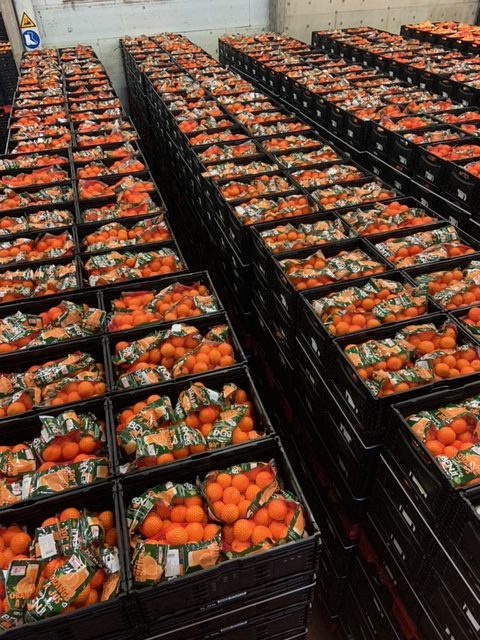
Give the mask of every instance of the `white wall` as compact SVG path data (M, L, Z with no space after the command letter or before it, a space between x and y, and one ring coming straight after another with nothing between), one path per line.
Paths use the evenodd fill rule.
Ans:
M278 15L284 22L284 29L290 35L307 42L311 42L311 31L318 29L343 28L362 25L375 27L398 33L402 24L427 20L437 21L444 20L455 20L473 23L475 19L479 1L465 0L272 0L273 7L279 6Z
M268 0L40 0L33 0L33 6L42 38L42 46L65 46L79 43L92 45L104 64L120 96L125 97L125 88L119 44L119 38L125 35L150 35L165 31L182 32L212 54L216 53L218 37L227 32L255 33L266 29L268 24Z

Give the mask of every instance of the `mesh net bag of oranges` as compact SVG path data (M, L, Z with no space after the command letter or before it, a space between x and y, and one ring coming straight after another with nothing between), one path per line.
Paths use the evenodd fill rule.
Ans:
M57 515L47 518L36 528L28 528L15 524L0 528L1 566L3 570L0 580L0 629L5 630L27 622L32 622L62 613L72 612L78 609L114 598L118 592L120 584L120 568L114 515L110 510L96 514L70 507L65 509Z
M40 436L30 442L0 447L0 506L7 506L30 498L34 498L92 483L106 478L109 473L106 447L105 424L91 413L77 414L73 409L56 416L38 416L42 426Z
M116 384L117 388L126 389L158 383L186 375L197 374L233 365L235 361L235 355L232 347L228 341L229 325L218 325L212 328L203 337L196 327L183 324L174 324L171 328L153 333L130 343L121 341L115 346L116 353L112 359L117 380Z
M254 440L263 436L256 429L256 419L252 411L253 407L245 391L230 383L225 384L220 391L209 389L199 382L192 384L179 394L175 408L168 396L153 395L123 410L117 417L117 440L131 461L122 466L121 471L127 472L134 468L139 468L165 464L205 451Z
M145 586L155 584L162 580L181 576L213 566L223 560L268 549L276 545L300 538L304 535L305 524L302 506L291 493L281 491L277 479L274 461L267 463L246 463L221 471L210 472L203 481L197 481L197 485L168 483L151 489L132 501L127 512L127 522L132 550L131 561L135 584Z
M480 480L480 396L475 396L457 403L450 403L437 409L421 411L407 417L407 423L417 438L423 443L429 454L435 458L436 462L454 487L466 487L478 484Z

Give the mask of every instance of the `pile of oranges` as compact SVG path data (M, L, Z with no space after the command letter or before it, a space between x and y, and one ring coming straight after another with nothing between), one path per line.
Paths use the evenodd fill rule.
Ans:
M170 248L154 251L133 253L129 252L121 253L116 251L91 257L85 263L85 269L88 273L90 286L101 286L138 278L147 278L170 274L184 269L182 261Z
M139 529L141 535L145 538L147 543L154 541L172 546L177 546L204 541L208 541L215 537L220 531L220 526L210 522L202 500L199 495L185 498L175 497L170 507L160 501L146 517Z
M125 341L116 344L115 349L114 365L119 379L124 375L128 375L136 371L155 369L156 364L173 373L173 377L188 375L194 375L221 368L231 366L236 362L232 346L225 340L214 341L209 339L209 333L203 338L194 327L182 325L182 330L187 334L183 336L172 335L167 331L157 335L153 334L137 341L136 347L140 355L133 360L130 355L126 361L121 353L132 344ZM226 327L214 327L214 330L223 331Z
M28 368L25 373L21 374L22 384L21 388L16 388L16 381L20 374L4 374L0 376L0 386L3 396L0 408L0 418L13 417L22 414L36 406L48 405L54 407L102 396L106 393L103 364L97 363L89 354L76 352L60 359L46 362L41 365L34 365Z
M318 169L306 169L294 173L293 178L302 186L306 188L320 186L336 182L347 182L359 179L363 177L364 173L353 166L337 164L322 170Z
M465 417L455 418L448 426L443 426L437 430L430 429L427 435L425 443L426 448L434 457L445 456L448 458L453 458L461 451L469 449L480 440L474 434L470 424Z
M480 307L477 306L470 309L467 313L465 317L461 318L463 324L467 325L474 334L478 334L480 331Z
M12 561L41 558L41 553L33 541L33 537L22 528L16 525L10 525L9 527L0 529L0 568L6 571ZM101 601L103 586L107 577L107 573L98 560L97 568L89 582L76 598L69 605L62 609L62 613L68 613ZM113 512L106 510L95 515L90 514L92 524L96 525L102 530L104 543L114 548L117 544L117 533ZM83 515L77 508L70 507L65 509L56 516L48 518L41 523L39 529L46 529L51 530L56 538L60 535L60 528L69 521L82 519ZM63 566L68 560L68 556L57 555L44 563L41 572L40 578L30 599L34 600L41 590L47 586L55 572ZM10 609L8 600L5 596L5 587L3 583L0 592L0 611L7 614Z
M57 236L55 235L47 234L36 240L24 238L20 238L7 242L0 242L0 264L7 264L13 262L27 261L31 262L39 260L69 256L73 254L74 250L74 245L73 240L70 234L66 232Z
M217 308L217 303L205 285L198 283L186 286L180 283L176 283L159 292L151 291L137 291L129 293L122 293L120 297L112 301L112 312L109 325L109 332L121 331L148 324L159 322L173 322L179 319L199 316L209 312L204 306L210 307L213 313ZM201 301L202 309L197 305Z
M457 330L453 324L446 323L443 327L437 328L433 325L412 325L399 332L385 344L380 341L371 341L363 345L349 345L345 347L345 353L362 380L376 383L371 388L381 397L404 392L422 385L460 376L470 375L480 372L480 353L476 347L468 344L459 346L457 340ZM362 353L365 347L366 358L373 347L377 352L376 363L369 366L362 366ZM384 358L380 359L383 351Z
M220 392L206 388L202 382L196 382L179 394L176 405L166 396L152 395L122 410L117 416L116 432L118 444L128 456L135 454L137 467L153 466L169 463L209 449L217 449L258 439L262 436L256 429L256 420L251 403L246 392L229 383L225 384ZM160 435L163 430L165 436L154 442L152 438L147 442L151 445L141 456L139 450L139 438ZM142 435L138 434L135 425L139 423L143 425ZM153 449L156 443L162 450L156 454ZM192 438L192 433L197 433L196 437ZM224 422L228 420L228 428Z
M227 183L220 188L221 193L225 200L229 201L272 193L280 193L292 190L292 186L284 176L276 175L272 176L266 175L262 175L248 182L232 181Z
M246 202L240 206L235 207L235 215L240 219L243 224L248 225L260 222L270 222L279 219L295 217L311 214L314 210L307 197L303 195L292 195L285 197L280 197L275 199L255 198Z
M367 255L364 250L341 251L331 258L326 258L320 250L305 258L297 259L289 259L281 261L280 265L297 291L318 287L335 282L375 275L385 271L385 267L380 263ZM335 271L339 274L337 279Z
M427 284L428 292L443 308L450 310L471 305L480 301L480 288L476 281L476 274L480 271L476 266L480 267L480 263L473 262L463 271L457 268L449 271L442 271L425 274L416 278L417 283L420 285Z
M361 289L354 287L312 302L314 308L319 315L322 322L332 336L341 336L355 332L378 327L385 324L416 318L427 312L426 296L415 290L409 285L402 286L395 282L378 279L373 281ZM388 302L391 306L391 312L387 314L375 312L377 308L383 310ZM348 293L351 301L345 306L345 300ZM363 292L368 289L369 293L366 298ZM339 304L341 299L344 304Z
M43 168L35 170L29 173L21 173L10 176L4 176L0 178L0 186L10 188L20 188L35 185L41 185L67 181L69 178L69 172L58 167L52 165L47 169Z
M432 223L434 220L426 211L420 208L413 208L396 200L385 205L379 204L372 208L367 210L357 210L349 211L341 215L342 219L360 235L364 236L374 234L387 232L394 229L426 225Z
M243 473L225 472L214 472L208 475L202 489L213 517L227 525L232 525L241 518L246 518L253 504L259 505L263 496L271 496L278 487L275 471L270 464L259 464L247 469Z
M198 154L202 162L221 161L233 158L239 158L243 157L254 156L258 154L258 150L253 141L249 141L245 143L225 146L221 147L215 144Z
M455 146L447 144L439 144L437 145L427 146L427 151L432 154L444 160L455 162L462 159L480 157L480 146L475 144L466 144Z
M135 245L159 242L163 242L173 239L162 215L161 216L141 221L129 228L119 223L114 222L103 226L85 237L83 242L85 247L88 252L100 251L130 245Z
M327 210L348 206L353 206L394 198L395 192L384 189L381 184L375 182L371 182L358 186L346 186L336 185L322 189L317 190L312 193L312 197L317 201L322 209Z
M23 298L46 296L78 288L78 286L75 263L63 265L51 265L41 266L33 272L30 268L22 270L10 271L3 272L0 276L0 304L8 303Z

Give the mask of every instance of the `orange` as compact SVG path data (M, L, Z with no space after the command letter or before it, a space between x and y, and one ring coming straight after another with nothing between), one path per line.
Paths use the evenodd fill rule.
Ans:
M42 573L45 578L50 578L56 569L63 565L63 560L59 558L54 558L56 559L51 560L47 563L43 569Z
M170 519L171 507L168 506L161 503L157 503L155 506L155 511L158 516L162 519Z
M211 423L215 421L217 417L218 413L216 410L211 407L207 407L202 409L201 409L199 413L199 420L203 423Z
M63 510L60 515L60 522L63 522L70 519L79 519L81 515L80 511L78 509L74 508L68 508L64 510Z
M185 545L188 541L188 534L185 528L177 525L170 528L165 534L165 538L168 544L174 546Z
M272 538L272 534L269 528L265 526L261 525L256 525L253 530L251 536L252 543L255 545L260 543L269 538Z
M199 496L191 496L193 497L186 498L183 504L187 507L198 506L203 507L203 503L201 497Z
M257 525L262 525L267 526L269 525L271 520L271 516L270 516L267 508L265 507L261 507L254 515L253 519Z
M256 485L262 489L268 486L273 480L273 475L271 472L267 471L260 471L257 475L255 481Z
M243 518L236 521L233 526L233 534L234 538L242 542L246 542L250 540L251 535L256 525L251 521Z
M94 589L91 589L90 593L89 593L85 603L85 606L89 606L94 604L98 602L99 596L98 592Z
M204 531L202 525L198 522L190 522L186 525L185 530L187 534L188 538L188 542L198 542L203 540Z
M77 456L80 450L79 445L73 442L66 442L62 447L62 456L63 460L67 461L72 460Z
M435 350L435 346L433 342L429 340L421 340L417 346L417 349L420 354L425 354L433 352Z
M213 511L215 515L217 518L221 518L221 515L223 511L225 505L224 505L223 501L219 500L220 501L215 501L212 505Z
M54 517L50 517L43 521L41 525L41 528L53 526L57 525L59 521L58 518Z
M437 431L437 439L444 445L449 445L455 441L456 437L456 432L450 427L443 427Z
M180 505L173 507L170 518L172 522L182 523L186 522L187 508L183 505Z
M246 490L245 493L245 497L250 501L252 501L260 490L260 487L255 484L250 484Z
M105 573L103 569L98 569L95 573L90 583L90 586L94 589L100 588L105 580Z
M224 489L223 496L223 502L226 504L233 504L237 505L241 499L241 495L238 489L232 486L231 486Z
M397 371L401 369L403 365L403 364L400 358L396 357L391 357L387 360L386 364L389 370L393 371Z
M97 445L97 444L92 436L88 436L81 438L79 442L79 448L82 453L91 453L96 449Z
M246 517L249 507L250 509L251 501L247 500L248 499L243 499L237 504L239 511L241 517Z
M431 440L426 443L426 447L429 452L434 456L437 456L442 454L444 450L444 445L440 442L437 440Z
M223 495L223 487L219 483L215 482L211 482L207 484L206 491L206 495L208 499L212 502L214 502L221 499Z
M473 442L473 434L469 431L468 430L458 435L458 440L460 440L462 442Z
M267 506L268 514L273 520L281 521L284 520L287 513L287 506L285 500L276 498L270 501Z
M270 530L275 541L285 539L288 533L288 529L286 525L282 523L277 521L273 521L269 526Z
M113 527L114 525L114 515L112 511L104 511L98 514L98 518L102 524L105 530L107 530Z
M232 484L232 478L230 474L221 472L217 475L216 482L224 489L228 487Z
M54 443L47 446L44 450L42 456L43 460L48 461L57 461L61 458L62 454L62 449L60 445Z
M254 425L253 421L250 417L246 416L244 416L241 420L238 425L242 431L248 432L252 430Z
M109 545L113 546L117 546L118 542L117 541L117 532L116 527L113 527L113 528L106 532L105 539L106 544Z
M208 524L204 526L204 531L203 540L209 540L215 536L218 532L219 530L219 526L214 524Z
M160 455L156 457L156 463L159 465L163 464L167 464L175 460L173 454L169 453L165 453Z
M227 544L231 544L234 540L233 535L233 526L231 525L225 525L223 528L223 538Z
M21 554L26 553L29 547L31 542L31 538L28 534L24 532L20 532L13 535L10 542L10 548L14 554Z
M443 363L439 363L434 366L434 370L436 375L442 378L448 378L450 375L450 368L447 364Z
M163 529L164 525L162 521L156 514L151 513L147 515L144 521L140 527L140 531L144 537L149 538L154 537L160 533Z
M238 520L239 516L239 511L238 507L234 504L225 504L221 512L220 516L223 521L230 524Z
M77 390L81 397L82 398L84 399L92 397L95 393L95 388L91 381L83 381L78 384Z
M91 588L88 584L80 593L77 597L72 603L76 606L84 606L89 596L91 589Z
M458 452L457 448L453 446L446 446L444 449L442 456L443 455L449 458L452 458L456 456Z
M201 523L205 517L205 513L201 506L195 505L190 506L186 508L186 522L191 523Z
M242 542L238 539L234 539L231 544L231 548L233 552L237 553L241 553L247 550L250 546L251 545L246 542Z
M464 433L467 429L468 425L467 426L467 421L463 418L458 418L454 420L453 420L451 424L449 426L454 430L457 435Z

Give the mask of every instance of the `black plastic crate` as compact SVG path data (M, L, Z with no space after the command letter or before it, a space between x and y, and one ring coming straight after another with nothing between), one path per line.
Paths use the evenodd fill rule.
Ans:
M360 639L370 640L377 637L382 638L388 638L392 640L401 640L404 636L392 614L393 601L390 596L390 601L386 606L379 592L382 588L381 584L374 582L358 556L354 561L350 582L340 617L342 626L350 631L355 640Z
M443 159L429 151L429 147L435 147L444 143L438 143L435 145L419 145L418 152L415 175L416 179L420 179L422 184L430 185L430 188L434 187L439 189L441 193L444 189L453 167L453 162ZM448 143L452 147L468 144L476 144L478 141L474 139L470 140L467 139ZM480 144L478 158L480 161ZM473 156L470 161L476 160Z
M160 395L169 397L174 407L180 392L190 387L192 381L179 379L159 386L151 387L147 390L141 388L120 394L109 400L110 422L113 428L111 436L116 459L117 473L123 472L117 468L127 461L125 453L116 442L116 417L118 413L140 401L144 400L158 389ZM233 383L247 392L249 400L252 404L256 428L266 439L274 435L274 430L252 379L246 366L225 371L220 370L212 372L204 383L206 387L220 391L224 384ZM226 447L220 449L210 450L195 455L195 460L205 459L213 464L216 459L221 466L221 460ZM179 460L168 464L169 471L174 474L185 465L185 461ZM242 444L231 445L238 451L255 447L258 439ZM190 465L191 455L186 460L186 464ZM137 470L130 473L138 473Z
M397 394L381 397L375 397L370 391L350 363L344 352L344 348L350 344L361 344L371 339L378 340L391 337L403 328L418 323L414 320L397 323L391 327L386 326L334 339L334 348L330 353L330 359L329 364L334 382L339 393L343 394L358 420L372 430L378 429L391 415L391 405L443 389L452 390L467 384L473 379L469 376L463 376L436 383L431 383ZM422 323L432 323L438 327L447 321L449 317L444 314L437 313L424 316ZM459 327L458 334L458 344L473 344L469 334Z
M268 598L270 581L297 579L298 574L314 576L317 570L320 539L317 526L307 505L305 509L308 536L299 540L273 548L265 552L223 562L211 568L171 581L162 582L151 588L134 588L133 593L137 600L143 622L151 636L161 631L166 621L182 616L196 614L201 611L221 611L225 603L236 601L239 605L248 601L250 594L258 594L260 586ZM224 452L222 464L217 460L212 464L204 460L192 460L190 465L172 475L167 468L155 468L122 480L122 514L132 499L149 488L167 481L192 482L198 476L203 477L211 469L224 468L241 462L275 459L279 473L287 488L292 490L305 506L305 499L280 443L273 440L264 440L255 452L244 450L241 454L233 449ZM123 530L124 543L128 548L127 531ZM179 602L183 604L179 612Z
M200 316L186 319L186 321L179 323L196 327L201 335L205 336L211 328L220 325L228 325L229 330L228 335L228 340L233 349L235 360L234 364L230 367L226 367L222 370L227 372L236 368L245 363L246 359L237 337L226 315L224 314L216 314L214 320L208 316ZM112 382L112 393L117 394L127 391L126 390L116 386L116 377L112 357L115 352L115 345L124 334L111 334L106 339L106 343L109 371L109 375ZM147 326L142 328L131 330L128 334L128 342L135 341L155 332L155 328ZM201 374L195 374L184 377L190 381L195 381L200 376L207 380L212 371ZM138 388L148 390L159 387L162 388L162 385L149 385ZM178 324L178 323L168 323L166 327ZM162 384L170 384L169 380Z
M419 509L430 522L435 522L438 526L443 527L451 517L451 510L458 507L461 493L468 499L478 491L475 487L461 487L457 489L451 484L447 476L443 473L425 447L416 437L406 423L407 417L420 411L434 409L453 402L460 402L464 399L478 395L480 387L478 382L470 382L457 389L449 388L438 391L422 397L401 402L392 407L395 423L395 427L391 433L386 450L390 459L396 459L402 470L403 480L409 488L410 496L414 499Z
M363 287L371 280L386 280L408 284L412 284L412 280L403 272L395 271L387 271L386 273L368 278L363 278L356 280L352 283L348 281L324 287L321 293L311 292L305 292L300 295L297 314L297 322L299 338L310 348L310 356L313 362L321 368L327 361L329 352L333 347L334 336L330 334L315 311L312 302L351 287ZM427 296L427 311L424 315L437 312L442 309ZM396 326L397 322L382 325L385 326ZM345 335L353 336L356 332Z
M449 549L453 561L457 566L472 588L478 593L480 589L480 578L477 570L479 559L479 519L480 491L477 487L466 495L460 495L455 502L454 507L455 511L447 524L447 540L445 544Z
M480 599L479 595L458 568L445 548L440 547L432 560L432 566L424 586L421 592L422 599L431 616L435 620L438 627L444 634L450 634L461 640L465 640L477 638L480 624Z
M305 588L278 594L273 593L266 598L264 593L259 593L254 603L236 608L235 604L224 604L221 613L206 616L196 613L191 614L184 620L177 620L176 628L156 636L165 640L182 640L187 636L196 640L216 639L243 640L247 636L256 640L290 640L307 627L310 617L310 607L309 602L313 595L314 585ZM162 630L168 625L163 624ZM171 622L176 622L174 617Z
M358 238L353 239L342 242L341 246L328 245L324 247L309 248L293 251L281 255L280 257L272 256L272 270L270 279L273 292L281 303L288 315L293 316L296 314L297 306L300 296L300 291L296 290L286 274L279 264L279 260L307 258L310 255L314 254L320 248L327 258L334 256L343 251L361 250L381 265L385 267L384 272L391 270L391 267L385 259L380 256L369 244L362 239ZM309 289L321 295L325 287L331 285L326 285L318 287ZM352 279L347 282L354 284L356 279Z
M113 312L112 303L124 293L148 292L155 291L158 293L168 287L178 283L182 285L187 286L199 283L207 287L209 294L213 296L217 304L218 310L210 314L203 314L210 318L216 318L224 311L222 303L219 296L207 271L200 271L196 272L182 272L162 277L156 280L149 279L148 284L141 282L127 282L123 284L110 285L101 292L97 293L102 296L103 307L108 314ZM171 323L165 321L152 324L146 325L153 329L157 329L159 325L170 325ZM130 330L118 332L109 331L107 319L107 324L106 331L111 334L116 333L123 336L128 336ZM178 321L188 324L190 318L185 318Z
M433 552L439 543L432 529L419 511L399 480L396 476L395 469L388 464L384 457L380 454L380 461L377 473L377 477L368 507L368 514L370 519L381 534L385 543L408 579L414 583L423 564L429 560Z
M28 354L28 358L22 351L10 353L2 357L0 368L1 374L18 373L23 373L30 367L36 365L41 365L52 360L57 360L77 351L89 354L94 357L96 361L104 366L104 380L106 387L106 393L109 393L110 383L108 368L106 365L106 344L104 338L88 338L47 346ZM33 414L44 413L49 410L49 406L34 406L31 410L21 414L22 418L30 418ZM68 403L61 406L65 410L72 407L72 403Z
M38 501L20 508L2 511L0 518L2 525L16 524L37 527L48 516L52 516L68 507L83 508L96 512L107 509L114 511L118 534L118 544L121 572L121 590L119 596L110 602L100 603L68 614L54 617L18 627L8 631L5 637L14 640L63 640L67 638L74 640L138 640L138 612L126 596L125 591L127 583L126 564L127 551L121 534L123 525L116 484L111 482L106 482L101 485L82 488L74 492L61 493L42 501L40 511Z

